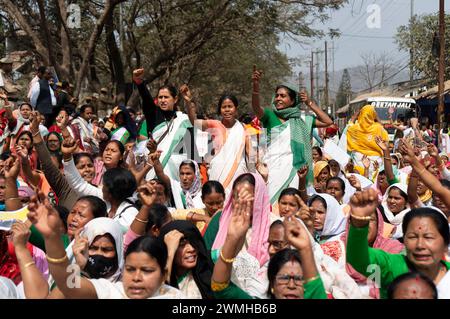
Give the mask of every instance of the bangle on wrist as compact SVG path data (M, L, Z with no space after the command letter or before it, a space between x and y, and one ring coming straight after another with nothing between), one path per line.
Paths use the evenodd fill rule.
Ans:
M217 292L221 291L225 289L229 286L229 281L224 283L220 283L213 280L211 280L211 289L213 292Z
M360 221L369 221L373 218L370 216L359 216L352 214L350 214L353 220L354 219Z
M40 133L39 129L37 132L32 132L32 136L35 137L39 134L40 134Z
M67 254L63 255L65 256L61 258L53 258L49 257L46 253L46 258L49 263L58 264L65 263L63 262L68 261L68 259Z
M233 258L228 259L223 256L222 250L220 250L220 257L222 260L224 262L228 264L232 264L235 260L235 257Z
M148 220L144 220L140 219L137 217L135 217L135 221L136 219L137 221L145 224L148 223Z
M384 157L385 160L390 161L391 159L392 158Z
M23 269L25 269L33 265L35 265L35 263L36 262L32 261L27 263L23 266Z
M320 276L318 275L315 276L310 278L304 281L304 285L305 284L309 283L320 278Z

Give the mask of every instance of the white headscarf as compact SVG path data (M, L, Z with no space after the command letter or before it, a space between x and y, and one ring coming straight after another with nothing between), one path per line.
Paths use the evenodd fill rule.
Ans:
M400 226L402 222L404 217L410 210L410 208L407 199L406 202L406 209L403 210L395 215L392 213L388 207L387 202L388 197L390 190L394 187L398 188L399 189L406 194L407 194L407 185L402 183L397 183L388 187L383 197L382 202L382 206L384 210L384 214L390 223L396 226Z
M326 214L323 228L320 234L321 237L325 236L330 237L327 241L334 240L334 237L338 236L344 232L346 228L346 218L338 201L332 196L324 193L320 193L313 197L309 201L310 205L316 196L321 197L327 203Z
M189 164L191 163L195 166L194 175L195 175L194 180L189 190L186 190L182 189L182 190L185 195L187 208L196 208L194 203L193 200L196 195L200 192L202 188L200 172L198 164L194 161L190 159L188 159L183 161L180 165L180 167L185 164Z
M124 262L123 253L123 233L120 224L116 221L110 218L103 217L99 217L93 219L86 224L81 234L86 237L87 237L89 246L91 245L97 236L101 236L106 234L110 234L114 238L118 264L118 268L114 274L107 279L112 282L118 281L120 277Z

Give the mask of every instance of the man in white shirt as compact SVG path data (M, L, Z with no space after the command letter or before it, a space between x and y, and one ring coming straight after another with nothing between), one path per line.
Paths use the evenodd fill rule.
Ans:
M31 88L31 95L30 102L34 109L35 109L45 116L45 126L50 127L53 123L56 116L56 111L55 107L58 103L53 90L49 83L49 82L52 77L50 70L47 67L43 66L39 67L37 76L39 77L39 80L35 82Z

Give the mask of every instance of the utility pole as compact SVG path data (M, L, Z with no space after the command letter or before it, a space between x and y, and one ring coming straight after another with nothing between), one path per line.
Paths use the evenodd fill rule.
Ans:
M410 7L410 32L410 78L410 86L412 86L412 83L414 79L414 70L413 66L414 56L414 42L412 30L413 21L414 13L414 0L411 0Z
M444 78L445 62L444 58L445 50L445 21L444 4L444 0L440 0L439 5L439 65L438 78L439 82L438 87L438 119L437 117L438 132L437 133L440 140L441 121L442 121L441 117L444 110Z
M316 97L316 102L319 106L320 104L320 97L319 80L319 59L318 55L320 52L321 51L317 50L314 52L316 55L316 61L315 65L316 69L316 76L315 81L316 81L315 85Z
M314 98L314 54L312 50L311 52L310 70L310 84L311 90L310 95L311 93L311 98Z
M325 41L325 79L324 98L324 104L326 104L322 107L325 108L328 112L329 102L329 87L328 68L328 54L327 41Z

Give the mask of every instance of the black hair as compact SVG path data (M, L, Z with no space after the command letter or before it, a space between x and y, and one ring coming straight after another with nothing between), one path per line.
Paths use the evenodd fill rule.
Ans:
M89 104L83 104L80 109L80 114L85 112L87 108L92 108L90 109L94 110L93 106Z
M70 86L68 81L65 80L61 82L61 87L64 89L69 87Z
M231 94L227 93L225 93L219 98L218 105L218 111L217 111L220 116L221 111L221 107L224 101L228 99L231 100L235 107L237 108L239 104L237 97Z
M298 195L301 199L301 194L299 190L295 188L290 187L285 189L280 193L278 200L278 202L280 201L283 196L289 195L293 196Z
M214 192L221 194L225 197L224 198L226 197L225 192L223 185L219 182L214 180L209 180L211 181L207 181L202 187L202 199L203 199L208 195Z
M124 253L124 261L132 253L146 252L148 255L156 260L161 270L161 273L164 275L167 261L167 254L168 256L167 248L163 241L153 237L145 235L137 238L131 242L127 249Z
M75 165L77 165L80 160L84 157L88 157L91 161L93 163L94 163L94 159L92 155L89 153L83 152L81 153L77 153L73 154L73 157Z
M135 177L129 170L119 167L107 169L103 176L103 184L107 189L111 196L117 201L121 202L133 195L137 187L137 183Z
M172 97L177 100L179 93L176 87L172 85L162 85L158 90L158 94L159 96L159 91L164 90L162 89L167 89ZM174 107L174 111L178 110L177 103L175 103Z
M187 166L186 165L190 167L194 172L195 174L195 165L192 161L188 160L184 160L186 161L182 161L179 167L180 170L183 166Z
M316 150L322 158L323 154L323 153L320 147L319 146L316 146L312 147L312 150Z
M431 289L432 293L432 299L438 299L438 294L436 286L432 280L427 276L419 272L413 271L412 272L408 272L398 276L391 282L387 289L387 298L390 299L394 299L394 296L395 292L399 285L406 281L414 279L415 280L420 280L424 283Z
M157 204L153 204L152 206L148 208L148 221L146 225L145 226L145 231L148 235L148 233L154 225L157 229L161 229L161 228L165 223L171 215L166 206L165 205Z
M299 254L297 250L287 248L280 251L273 255L269 262L267 274L269 282L269 288L268 293L273 300L275 297L272 292L272 289L274 285L275 279L276 281L276 276L280 270L286 263L291 261L293 262L297 262L301 265L301 259Z
M18 134L16 141L16 145L17 145L22 135L26 135L30 137L31 141L31 147L27 150L30 151L33 147L33 137L31 131L26 130L22 131L22 132Z
M115 143L118 147L121 154L122 155L123 155L125 151L125 147L124 146L120 141L116 140L109 140L106 145L106 146L110 144L111 143Z
M441 213L431 208L425 207L413 209L405 215L402 224L402 228L403 234L406 234L409 225L413 219L418 218L427 218L432 219L440 235L442 236L445 246L448 246L450 241L450 233L449 224L447 218Z
M171 194L170 193L170 189L167 185L157 178L154 178L150 180L155 182L159 185L160 185L164 187L164 193L167 198L169 198Z
M19 110L21 110L21 108L25 105L29 106L30 109L33 110L33 108L31 104L27 102L23 102L19 104Z
M247 113L243 114L239 119L239 121L245 124L250 124L252 122L253 118L253 116Z
M332 177L327 180L326 187L328 187L329 182L334 181L340 182L339 183L343 192L345 193L345 183L342 178L338 177Z
M440 182L442 186L448 189L450 189L450 181L449 181L445 179L441 179Z
M85 195L87 196L83 196L79 197L77 201L87 201L89 204L93 214L94 218L103 217L107 217L107 208L106 204L103 200L96 196L90 195Z
M10 150L8 150L0 154L0 160L4 161L8 159L11 155L11 154Z
M325 199L319 195L315 194L317 195L313 195L308 201L308 206L311 206L313 202L317 201L318 199L324 206L326 210L327 208L327 204Z
M210 299L215 298L211 289L211 279L214 265L211 259L211 255L207 248L200 232L194 224L188 221L182 220L175 220L163 226L160 232L159 239L163 240L165 235L174 230L181 232L192 247L196 250L197 256L197 261L196 266L192 269L190 271L195 282L201 294L203 299ZM177 274L177 269L179 266L173 259L172 268L170 281L170 285L178 289L178 279L181 279Z
M232 189L234 190L236 187L238 185L246 182L254 186L256 186L256 181L254 176L250 173L244 173L237 177L235 181L234 180Z
M290 98L293 102L295 104L297 97L297 92L296 92L288 87L284 85L278 85L275 90L275 93L280 89L282 88L287 90L288 94Z
M45 66L40 66L39 68L38 66L37 72L43 74L44 74L47 69L47 67Z
M284 225L282 221L278 219L274 221L270 226L269 231L273 229L271 228L275 228L276 226L280 226L284 227Z

